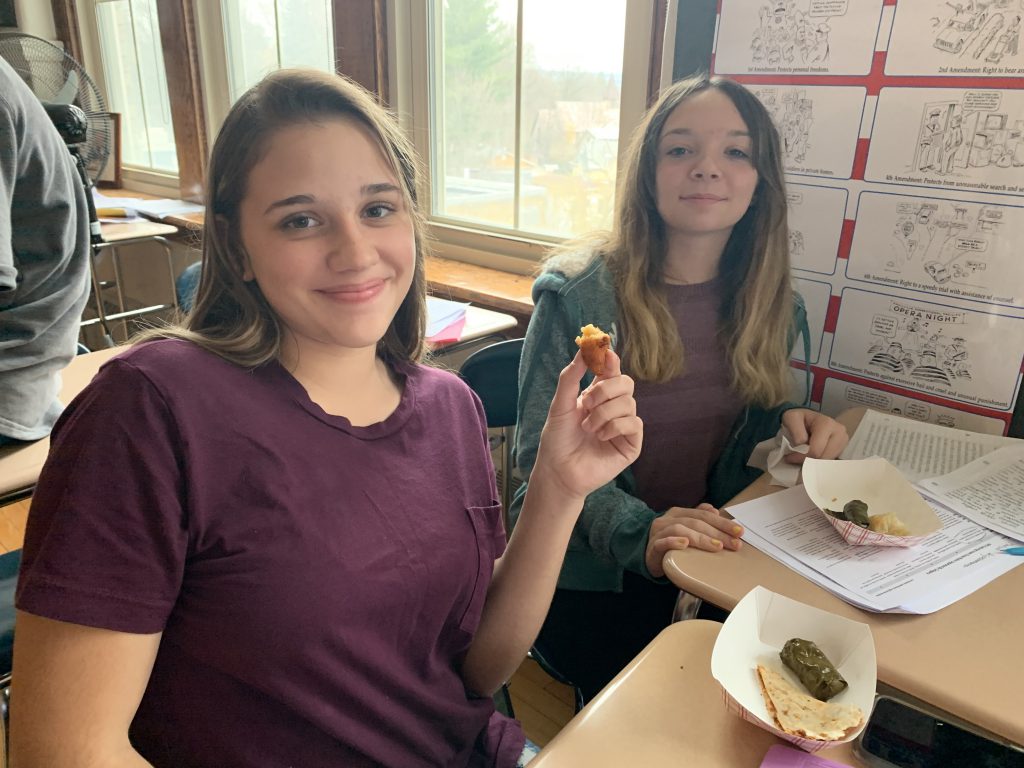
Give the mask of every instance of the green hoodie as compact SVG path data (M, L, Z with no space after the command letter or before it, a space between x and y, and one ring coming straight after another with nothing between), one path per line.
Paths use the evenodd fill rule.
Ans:
M559 372L576 353L575 337L587 322L614 331L617 318L617 302L611 276L602 260L589 251L563 253L549 261L533 287L534 309L525 340L519 372L518 427L514 451L517 469L527 479L535 463L541 431L557 384ZM653 579L645 564L648 533L653 520L666 510L655 511L633 495L635 484L629 468L614 480L589 495L571 537L558 584L560 588L596 591L621 591L624 568ZM789 403L767 410L752 406L746 407L731 430L730 437L708 480L708 502L719 507L760 476L760 470L746 466L754 445L777 434L783 411L797 406ZM804 339L805 360L809 358L809 334L803 300L796 294L794 328ZM520 512L527 487L526 483L515 493L510 512L513 526ZM588 373L581 386L586 387L592 377Z

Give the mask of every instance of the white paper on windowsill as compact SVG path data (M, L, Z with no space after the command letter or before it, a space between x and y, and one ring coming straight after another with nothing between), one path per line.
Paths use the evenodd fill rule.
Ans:
M1021 559L1003 554L999 550L1011 543L1009 539L974 523L939 505L933 505L945 527L913 548L852 546L846 544L808 497L802 485L728 508L729 512L755 536L761 540L756 546L821 586L856 605L878 611L930 612L956 601L1021 563Z
M1022 445L1022 440L955 429L881 413L868 409L841 457L845 459L861 459L875 455L883 457L896 466L911 482L948 473L1000 447L1011 445Z
M924 479L917 484L921 491L931 496L940 504L994 531L1024 542L1024 445L1017 439L1016 445L999 448L946 475Z

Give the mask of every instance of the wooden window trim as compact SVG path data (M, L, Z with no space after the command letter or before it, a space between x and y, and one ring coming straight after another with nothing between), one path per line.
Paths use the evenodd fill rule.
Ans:
M157 5L160 33L178 161L179 192L182 199L198 202L204 201L208 150L207 143L205 113L200 72L198 42L196 29L194 0L160 0Z
M75 0L51 0L51 4L57 38L64 46L66 52L79 63L83 62L83 53L77 10Z
M648 67L648 97L647 102L649 108L657 101L660 90L662 63L667 20L667 0L657 0L654 9L650 47L650 55Z
M379 102L385 105L389 103L386 0L333 0L333 15L336 71L349 77L377 96Z
M179 196L183 199L199 202L203 201L207 159L207 142L194 7L194 0L160 0L156 2L178 163ZM51 0L56 34L69 53L79 62L83 62L83 51L76 0Z

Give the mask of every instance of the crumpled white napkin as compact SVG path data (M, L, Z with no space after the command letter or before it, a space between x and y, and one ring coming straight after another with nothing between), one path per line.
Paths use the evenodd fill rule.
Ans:
M748 465L768 472L771 477L770 484L776 486L791 487L797 484L800 479L801 465L787 463L783 458L788 454L794 452L806 455L809 449L809 444L805 443L797 445L793 444L791 435L785 427L781 427L777 435L756 445L748 461Z

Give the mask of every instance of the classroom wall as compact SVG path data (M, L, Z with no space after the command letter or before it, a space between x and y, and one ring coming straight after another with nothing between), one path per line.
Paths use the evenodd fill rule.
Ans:
M22 32L44 38L51 41L55 39L56 33L51 4L45 0L15 0L14 4L18 23L17 29Z

